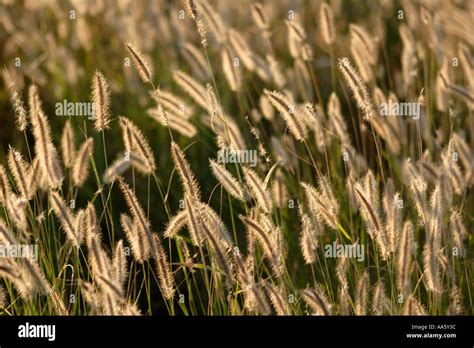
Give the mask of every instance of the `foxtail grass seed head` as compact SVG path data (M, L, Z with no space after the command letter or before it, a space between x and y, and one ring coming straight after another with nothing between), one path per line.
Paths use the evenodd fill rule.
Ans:
M110 128L109 124L110 122L110 91L109 84L104 76L101 71L96 71L93 78L92 83L92 99L94 107L94 127L96 131L100 132Z
M348 134L347 126L341 112L341 107L339 99L337 95L333 91L329 98L328 105L327 110L328 108L328 113L330 125L332 129L338 137L342 144L346 145L350 144L350 140Z
M133 225L137 226L132 230L137 233L134 237L139 239L139 242L142 246L141 250L143 255L147 254L146 250L148 250L153 244L152 239L151 224L143 208L135 194L128 185L123 179L124 178L119 178L119 185L130 211L130 213L133 218Z
M229 250L226 245L222 241L219 235L215 234L208 226L206 222L202 222L202 230L203 236L208 243L210 250L212 254L212 261L214 268L218 270L218 272L214 272L214 276L219 279L220 279L222 275L225 276L225 287L230 288L233 282L232 275L232 266L231 261L228 255Z
M181 49L182 56L186 60L193 70L194 74L201 80L209 80L210 76L209 75L209 68L205 57L201 50L190 42L184 44Z
M366 315L368 310L368 303L369 297L368 299L369 294L368 293L370 285L369 275L366 270L359 278L357 282L355 298L355 305L356 303L355 312L356 315Z
M321 285L317 284L313 289L309 288L306 289L301 292L302 297L308 306L313 312L313 315L325 315L327 316L332 314L332 307L324 290Z
M465 254L465 250L464 241L468 235L466 228L462 221L462 215L460 210L455 210L451 213L449 222L450 224L451 235L452 245L456 248L456 252L461 256Z
M10 244L12 245L17 243L17 242L15 237L3 218L0 218L0 242L2 245L6 245Z
M287 206L287 205L289 201L289 194L287 186L283 178L278 177L273 181L271 189L272 197L275 203L275 206L281 209Z
M132 161L125 154L121 154L108 166L103 176L103 181L108 184L112 183L118 179L126 171L130 168Z
M281 69L277 60L274 56L270 54L266 56L266 61L272 78L274 82L279 89L283 88L287 82L287 80Z
M72 167L76 157L75 141L75 137L71 122L69 119L64 126L61 138L61 150L64 167L68 168Z
M120 222L123 230L131 248L133 257L137 262L141 263L149 258L150 254L150 245L146 238L143 238L138 228L130 216L124 213L120 217Z
M187 213L184 209L172 217L170 219L165 230L164 235L165 238L173 238L178 237L179 232L186 226L187 222Z
M350 36L351 34L351 40L353 45L360 46L362 51L366 52L367 59L372 66L376 66L378 58L377 45L375 41L364 28L359 25L351 23L349 26Z
M251 47L249 46L244 37L239 31L233 29L229 29L228 36L229 34L229 42L234 52L238 53L238 57L242 62L246 69L250 71L254 71L257 69L257 65L255 55L252 51Z
M389 256L390 246L386 231L383 225L378 208L379 204L378 192L376 182L373 175L370 171L366 176L364 187L358 183L355 186L356 198L359 203L359 208L366 226L368 234L376 241L381 256L385 261Z
M386 305L387 305L389 301L385 294L385 286L383 282L382 281L378 281L374 288L373 292L371 293L373 294L372 299L372 313L374 313L374 315L383 315L385 312Z
M372 68L364 56L365 51L363 51L363 48L355 44L351 44L350 49L351 54L353 58L359 73L363 81L363 82L368 83L372 80Z
M320 18L321 30L323 38L326 44L331 45L335 42L336 33L335 32L333 13L331 8L326 2L322 2L320 6Z
M222 62L222 68L225 76L229 85L229 87L232 91L236 92L240 90L242 85L242 80L241 71L240 67L235 65L234 61L236 56L234 51L229 47L223 49L221 54Z
M304 212L300 212L301 220L300 244L301 251L306 264L312 264L316 262L317 258L316 250L318 246L318 241L317 236L316 229L313 228L314 224L312 222L310 217Z
M26 109L23 100L22 96L18 90L14 90L11 100L15 114L16 118L16 122L18 129L18 130L22 132L26 130L28 123L28 118Z
M266 213L271 213L273 209L273 201L271 195L258 175L253 169L244 168L244 175L246 183L250 190L252 196L258 204L261 209Z
M405 302L404 306L403 307L403 315L418 315L423 316L427 315L427 313L425 307L412 295L410 295Z
M207 98L207 93L206 88L197 81L187 74L183 72L178 70L173 73L173 78L176 83L183 91L187 94L200 106L205 109L209 108L208 107Z
M216 211L209 205L205 203L200 202L196 202L199 210L200 217L209 230L222 245L227 249L231 249L233 246L233 242L231 237L226 227L224 222Z
M67 237L72 244L78 248L81 243L81 232L76 229L74 214L61 196L58 192L51 192L50 197L50 201L54 212L58 218L61 223L62 228L66 234Z
M195 201L195 197L189 194L185 194L184 202L185 204L185 208L187 220L187 224L192 243L197 246L202 246L204 237L203 234L202 220L199 214L199 210L197 209L197 205Z
M35 152L38 158L42 174L46 180L48 187L53 189L57 188L61 185L63 178L63 174L56 148L52 142L51 129L46 115L38 107L36 116L31 119L33 127L33 134L35 141Z
M268 282L264 282L264 288L277 315L281 315L282 316L291 314L291 312L287 298L287 295L283 287L274 285L267 281Z
M171 142L171 152L174 164L177 171L181 180L184 191L193 197L199 200L201 195L199 187L197 181L185 156L183 152L179 146L175 142Z
M35 261L25 260L22 262L9 262L0 264L0 276L8 279L14 286L22 299L29 300L37 295L46 295L49 291L49 285L43 273Z
M280 93L275 91L264 90L265 95L268 97L270 102L273 106L282 116L287 124L290 131L296 139L302 141L306 138L307 132L307 128L305 124L301 120L301 115L297 111L296 107L294 103L290 102L287 97Z
M245 202L247 197L245 189L233 176L224 166L211 159L209 160L210 164L211 170L213 174L222 186L228 192L234 197L238 199L243 202Z
M220 46L226 39L227 35L227 29L225 24L218 11L215 10L207 0L194 0L196 5L197 13L196 22L201 39L203 44L207 43L207 39L205 33L201 33L201 26L205 26L204 27L209 30L206 30L216 41ZM205 23L200 23L202 21Z
M97 213L95 207L93 203L89 202L85 209L84 216L83 227L85 231L86 241L88 243L90 242L91 238L96 237L101 238L101 231L99 223L97 219Z
M306 201L311 217L315 224L319 224L319 221L323 221L327 226L333 228L334 230L338 230L338 216L339 207L337 202L330 191L324 192L328 188L317 190L316 188L309 184L302 182L301 185L305 191L305 195ZM323 186L328 184L327 181Z
M160 106L156 109L149 110L149 114L151 118L152 118L162 125L169 128L174 130L180 134L186 137L191 138L195 137L198 132L196 127L192 123L186 119L171 113L169 113Z
M122 138L126 149L130 155L136 157L144 165L140 166L134 166L139 170L144 172L144 174L151 174L156 168L156 163L154 157L153 151L152 151L148 141L140 129L131 121L127 118L123 116L119 116L119 122L122 132Z
M306 62L313 60L313 52L311 46L309 45L306 32L303 27L298 21L293 19L294 20L286 20L285 23L287 24L289 31L289 38L288 40L290 51L294 58L302 57L300 58Z
M162 89L156 89L150 93L151 97L154 99L158 106L162 105L161 106L170 113L171 113L181 118L188 119L193 116L195 109L194 107L187 103L180 97L170 92L166 91Z
M29 87L28 92L28 101L29 115L30 121L33 125L33 123L36 118L36 117L41 110L42 104L42 102L40 98L38 89L37 85L33 84Z
M13 193L12 192L6 201L5 208L10 220L14 226L18 229L20 236L20 240L29 240L30 236L29 226L26 213L26 208L28 201L24 198Z
M7 301L7 295L6 297L5 291L3 287L0 287L0 308L3 309L5 308Z
M461 315L465 311L463 303L463 296L461 291L457 285L453 284L453 285L450 292L450 303L446 313L449 315Z
M340 71L345 82L349 88L355 100L358 107L363 114L365 120L370 121L373 116L374 118L374 112L372 104L366 87L360 76L351 64L350 60L347 58L338 59L338 67Z
M401 214L403 206L403 201L400 197L400 193L393 193L386 190L383 199L383 203L385 215L385 221L386 235L388 240L390 252L394 252L401 234Z
M261 247L266 258L268 259L273 270L277 275L281 274L283 265L281 256L278 252L278 247L277 242L261 223L260 223L254 219L244 216L240 216L240 219L243 221L247 228L249 235L253 236L258 242Z
M413 230L413 225L411 221L406 221L403 227L402 234L399 243L398 247L397 268L397 287L401 294L408 293L410 283L410 278L412 262L413 256L415 252L415 248Z
M80 147L74 162L72 169L72 175L74 184L78 187L82 186L87 178L89 171L89 162L93 152L94 143L93 138L88 138Z
M123 241L119 240L114 250L113 257L113 267L112 265L113 270L112 274L116 283L122 285L125 281L128 272L127 267L127 261L125 252L125 248L123 245Z
M441 283L440 255L441 251L440 236L441 231L440 230L439 224L432 220L430 220L427 225L427 236L423 252L423 261L424 271L423 273L426 289L438 296L443 291Z
M251 14L253 19L255 23L259 28L261 30L265 31L267 30L269 26L268 19L265 12L264 8L262 4L258 2L252 2L251 5Z
M134 47L131 43L126 43L126 47L131 57L136 69L144 83L152 83L153 73L151 66L148 61L139 50Z
M0 204L1 204L5 207L12 193L10 183L4 166L0 164Z
M36 186L34 179L36 179L31 177L34 173L33 169L30 164L26 162L23 158L22 154L11 146L9 146L8 157L8 164L14 178L16 186L20 192L22 197L28 200L32 199L35 193Z
M167 254L164 248L158 235L153 234L154 247L153 248L155 251L154 258L156 262L157 268L157 273L159 277L160 281L160 288L164 298L167 300L169 300L173 298L175 290L174 285L174 280L171 268L169 264Z

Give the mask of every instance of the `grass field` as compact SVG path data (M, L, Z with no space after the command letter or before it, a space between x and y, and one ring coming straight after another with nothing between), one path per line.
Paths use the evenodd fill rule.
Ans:
M5 315L429 315L473 314L474 180L474 59L473 1L393 1L387 0L281 1L107 1L3 0L0 6L0 40L3 82L0 88L0 314Z

